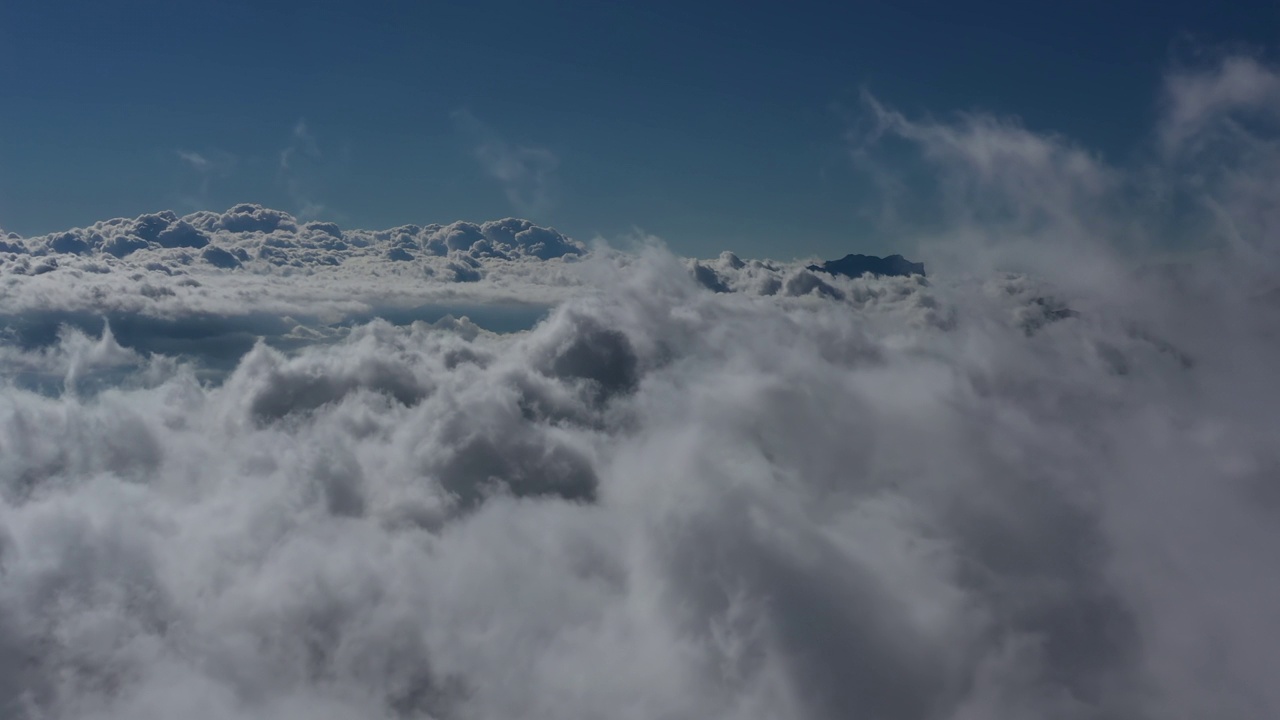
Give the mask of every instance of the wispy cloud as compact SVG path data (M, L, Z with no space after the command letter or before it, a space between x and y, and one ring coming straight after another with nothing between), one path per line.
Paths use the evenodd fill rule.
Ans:
M179 158L194 169L200 171L208 169L210 165L210 161L205 157L199 153L191 151L181 150L177 150L176 153Z
M474 145L474 155L488 176L499 182L513 208L521 214L537 217L552 210L558 198L558 179L556 172L560 163L558 156L546 147L528 146L509 143L491 127L466 110L457 110L452 115L458 128Z
M184 168L184 178L179 184L181 189L175 200L180 206L191 209L208 209L214 201L212 195L216 181L231 176L241 161L237 156L221 150L209 149L198 151L182 148L174 150L174 154Z
M194 210L211 209L220 203L245 200L244 196L217 197L218 181L242 172L258 176L262 185L270 185L273 166L275 185L284 192L291 202L290 210L300 219L313 219L322 215L332 215L332 209L318 199L331 158L323 151L319 137L305 118L300 118L293 124L279 149L267 154L233 154L219 149L182 147L173 150L173 156L183 169L175 202L181 207ZM340 152L337 160L342 161L344 155Z
M314 219L326 211L326 206L315 198L314 184L319 171L319 164L324 157L316 136L311 130L305 119L299 119L293 127L288 145L280 151L277 176L277 181L284 187L294 204L297 217L304 219Z
M289 170L295 157L299 155L317 159L322 157L317 140L304 119L299 119L292 129L290 144L279 153L279 168L282 172Z
M1250 56L1228 57L1210 72L1196 70L1173 73L1166 77L1164 89L1166 113L1160 128L1160 137L1166 153L1183 150L1186 143L1208 126L1226 116L1242 111L1274 118L1280 116L1280 74Z

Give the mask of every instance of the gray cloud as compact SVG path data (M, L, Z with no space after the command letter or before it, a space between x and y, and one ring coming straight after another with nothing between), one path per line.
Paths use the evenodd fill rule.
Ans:
M1268 116L1274 121L1280 105L1280 76L1257 59L1245 56L1225 57L1214 72L1187 70L1170 74L1164 82L1166 113L1160 128L1160 139L1166 151L1177 152L1224 117L1244 110Z
M676 258L654 244L631 254L579 245L521 220L352 232L252 205L184 217L156 214L28 240L4 257L5 311L28 320L45 299L71 306L101 289L100 303L204 312L209 321L264 307L263 324L322 299L343 318L359 316L333 299L447 291L556 297L557 307L531 330L497 335L462 319L397 324L375 319L288 349L253 343L213 382L182 356L131 348L124 325L2 345L0 377L0 715L17 718L458 718L673 717L885 719L1275 717L1280 578L1272 569L1280 539L1275 368L1280 358L1280 311L1272 265L1278 236L1263 195L1273 167L1262 135L1204 157L1190 135L1163 183L1191 163L1212 169L1200 190L1212 252L1161 265L1131 263L1113 245L1153 210L1145 204L1130 212L1098 190L1135 181L1068 142L987 117L932 124L881 108L887 129L913 143L946 180L952 231L922 238L931 277L845 278L769 260ZM238 258L228 269L201 258L209 247ZM958 248L973 253L955 267L938 260ZM1195 131L1215 133L1233 109Z

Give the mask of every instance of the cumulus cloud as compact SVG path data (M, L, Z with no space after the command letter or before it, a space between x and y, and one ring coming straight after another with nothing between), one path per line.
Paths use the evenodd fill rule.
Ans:
M380 231L348 230L328 222L304 221L285 212L251 204L239 204L222 213L202 211L180 217L169 211L115 219L35 238L10 238L0 250L0 274L9 289L0 298L0 315L16 316L31 310L102 313L127 312L162 317L208 313L231 315L258 311L337 318L374 309L406 308L432 303L546 303L561 298L575 281L574 261L587 254L586 247L551 228L512 218L490 222L410 225Z
M984 117L939 124L882 110L886 130L917 144L963 203L948 207L955 234L926 236L922 248L954 243L981 253L957 271L929 257L929 276L846 278L771 260L677 258L655 245L627 255L601 246L579 263L580 245L521 221L349 232L248 204L220 213L128 220L21 242L5 288L55 293L33 281L76 270L76 286L131 263L159 304L179 302L175 276L247 293L200 301L212 315L261 299L232 279L262 277L296 292L319 283L332 295L363 272L385 287L416 262L415 281L454 289L485 285L520 267L576 271L550 315L526 332L494 334L463 318L397 325L377 319L290 349L254 343L214 382L186 354L136 351L121 326L7 343L0 365L0 715L17 718L481 718L674 717L883 719L1275 717L1280 577L1272 569L1280 537L1274 370L1280 357L1275 280L1222 230L1234 226L1252 253L1274 258L1277 236L1259 196L1232 203L1236 188L1261 193L1259 155L1220 152L1201 198L1218 213L1206 231L1217 252L1174 267L1139 265L1108 244L1153 208L1126 213L1095 190L1130 178L1072 143ZM1073 251L1088 258L1086 282L1054 264ZM196 258L211 246L238 258L230 269ZM182 228L167 247L158 239L181 220L208 240L202 247ZM120 257L103 249L117 236L146 244ZM20 320L36 311L7 290L4 300ZM136 290L103 286L103 301ZM42 366L50 382L23 379Z

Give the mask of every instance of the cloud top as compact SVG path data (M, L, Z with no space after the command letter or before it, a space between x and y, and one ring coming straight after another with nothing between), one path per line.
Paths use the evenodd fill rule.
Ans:
M331 222L303 221L285 212L251 204L239 204L222 213L202 211L180 217L170 211L104 221L85 227L32 238L7 237L0 246L0 274L8 279L12 290L0 297L0 314L15 314L30 309L82 311L120 309L158 315L199 312L230 313L259 310L314 314L327 310L342 312L342 287L350 299L348 310L388 305L400 307L449 300L516 302L541 302L559 296L560 288L572 283L570 264L588 254L585 246L553 229L515 218L479 223L412 225L377 231L344 229ZM250 298L257 298L261 307L244 307ZM457 290L457 283L468 283L473 289ZM304 308L311 300L318 304L309 311Z

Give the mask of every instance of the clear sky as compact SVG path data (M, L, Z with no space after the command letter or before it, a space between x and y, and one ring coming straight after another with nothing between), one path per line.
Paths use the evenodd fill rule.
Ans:
M1280 35L1280 4L1275 0L1058 2L899 0L895 2L625 2L604 0L439 2L102 0L6 0L0 4L0 227L28 235L166 208L185 211L251 201L357 228L525 216L584 239L641 228L664 238L680 253L708 255L730 247L746 255L783 257L887 250L860 211L870 187L852 165L847 140L862 88L911 115L974 109L1018 115L1033 129L1059 131L1120 162L1143 143L1155 117L1161 72L1181 54L1226 43L1270 51Z

